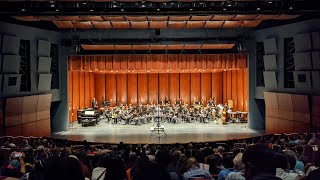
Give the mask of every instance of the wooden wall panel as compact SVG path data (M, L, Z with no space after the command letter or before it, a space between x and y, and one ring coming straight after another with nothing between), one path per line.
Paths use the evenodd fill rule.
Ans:
M118 105L123 104L127 104L127 74L117 74L117 103Z
M90 73L89 76L90 80L89 84L90 82L90 105L92 100L94 97L95 99L95 80L94 73ZM90 106L91 108L91 105Z
M200 73L191 73L191 86L190 84L191 92L191 104L193 104L195 102L200 102L201 100L201 82L200 75L201 77Z
M279 127L279 122L277 121L279 121L277 117L274 117L266 116L266 124L265 129L266 133L278 133Z
M227 72L226 75L226 79L223 80L226 80L227 85L226 89L227 88L226 94L227 92L226 96L227 100L226 98L227 101L225 102L226 104L228 100L232 100L232 71L228 70L225 72Z
M279 119L278 123L279 121L278 133L293 133L294 131L294 124L292 120L285 119L279 118Z
M105 74L94 74L95 84L95 95L98 102L98 106L101 107L101 104L102 102L105 98Z
M50 119L50 115L51 99L52 95L50 94L41 94L43 95L39 95L38 99L37 108L37 120Z
M169 74L167 73L160 73L159 76L159 98L161 99L165 99L167 97L169 100ZM170 98L171 102L173 102L172 98L171 100Z
M278 106L279 112L279 118L290 120L293 120L293 111L292 100L292 96L291 94L277 93Z
M85 107L85 72L79 72L79 108L82 109Z
M222 75L223 89L222 87L223 91L223 101L221 103L223 104L227 102L227 79L226 81L227 77L227 72L225 71L223 71Z
M277 94L272 92L264 92L265 106L266 112L266 116L277 117L279 117L278 108L278 103Z
M153 103L157 103L158 101L158 95L159 91L158 93L159 86L158 88L159 82L159 78L158 73L151 73L150 75L149 73L148 80L148 85L149 87L148 92L149 96L148 101L149 99L149 104Z
M190 73L180 73L180 98L185 102L190 105L190 102L191 98L190 100L191 90L191 78Z
M117 86L116 82L117 84L117 79L115 78L117 78L116 74L106 74L106 76L105 81L106 79L105 90L106 90L105 95L106 100L110 102L111 106L115 106L116 105L117 97L116 95L117 91L116 84Z
M23 96L22 115L22 123L25 123L32 122L36 121L37 117L37 112L38 96L25 96L24 98Z
M223 74L225 74L225 72L215 72L217 73L212 73L212 97L216 105L217 104L224 104L226 102L224 92L226 91L225 87L227 82L223 81Z
M137 74L128 74L127 76L128 80L127 91L128 100L128 104L135 105L137 104Z
M237 106L238 111L243 112L244 110L243 105L244 107L244 86L243 82L244 78L243 73L244 75L243 70L237 70L237 82L235 82L237 85Z
M312 129L312 132L319 132L320 130L320 96L312 96L312 127L311 125Z
M147 104L148 102L148 74L138 74L138 102L142 104Z
M113 56L105 56L105 69L108 70L112 70L113 68Z
M85 107L91 107L91 103L90 90L90 72L85 72L84 77L84 101Z
M243 72L244 70L244 76L243 81L244 91L243 95L244 99L244 107L243 107L245 112L248 112L248 101L249 95L248 97L249 92L248 88L249 89L248 77L249 79L248 74L248 69L244 69Z
M8 136L21 136L22 134L22 129L21 125L15 125L17 126L7 127L5 130L5 135Z
M37 135L38 128L37 130L36 125L36 121L27 123L21 125L22 129L20 130L22 130L22 134L20 135L28 137L31 136L36 137Z
M238 77L237 77L238 75L237 70L232 70L231 73L232 73L231 84L232 89L231 90L231 99L233 102L233 111L239 111L238 108L238 96L239 90L237 80L238 82Z
M310 124L310 116L309 103L308 96L306 95L292 95L292 99L293 113L293 120L298 122Z
M169 98L170 100L175 102L178 98L179 100L179 91L180 93L179 84L180 84L179 81L179 74L177 73L173 73L169 74Z
M305 123L301 122L293 121L293 131L291 132L302 133L310 132L310 121L309 123Z
M20 125L22 120L22 112L23 98L21 97L18 97L14 98L10 98L6 99L5 120L5 127L16 126L16 125Z
M68 101L69 117L69 123L72 122L73 116L72 118L73 112L73 102L72 104L73 96L73 73L72 71L68 71Z
M36 122L37 134L38 137L46 136L50 136L51 134L50 119L43 119L45 120L41 120Z
M203 100L206 105L207 103L207 101L212 97L211 93L213 92L211 91L212 85L212 80L211 73L201 73L201 100Z
M73 94L72 103L72 111L73 115L72 118L72 122L76 120L77 116L77 111L79 108L79 73L78 71L74 71L72 76L72 80L73 86L72 84L73 90L72 96Z

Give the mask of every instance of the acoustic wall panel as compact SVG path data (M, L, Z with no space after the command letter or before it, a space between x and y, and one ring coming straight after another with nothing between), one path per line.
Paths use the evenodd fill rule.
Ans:
M212 82L211 80L212 88L211 86L212 92L212 97L216 105L217 104L222 104L227 101L224 101L223 98L224 87L223 84L225 81L223 81L223 73L221 72L215 72L217 73L212 73Z
M128 100L128 104L135 105L137 104L137 88L138 90L137 83L137 74L129 74L127 75L128 80L127 91Z
M37 134L38 137L46 136L50 136L51 134L50 119L43 119L45 120L40 120L36 122Z
M239 91L237 81L238 83L238 75L236 70L232 70L234 71L231 71L232 75L232 83L231 98L233 102L233 111L238 111L238 95Z
M179 74L177 73L170 73L169 76L169 98L174 101L178 100L180 95L180 91L179 87L180 88L179 84L180 84Z
M105 77L106 81L105 90L106 90L105 95L106 100L109 101L111 106L115 106L116 105L117 97L116 95L117 91L116 84L117 86L117 78L116 74L106 74L106 79Z
M5 135L8 136L12 136L16 137L17 136L21 136L22 134L22 129L21 125L17 125L15 126L7 127L5 130Z
M320 80L320 71L313 71L311 72L312 74L312 88L318 90L320 89L320 82L319 84Z
M52 74L39 74L38 89L39 92L47 92L51 90L51 84Z
M248 100L249 96L248 98L249 92L249 84L248 79L249 81L248 73L248 69L245 69L243 70L244 74L243 82L244 90L244 107L243 107L245 112L248 112Z
M158 97L159 93L158 91L159 87L158 86L159 80L158 73L152 73L148 75L148 92L149 98L148 96L149 103L157 103L158 101Z
M191 83L190 73L180 73L180 97L183 101L189 105L190 105L191 86L189 85L191 85L190 81Z
M138 74L138 103L145 104L149 103L148 102L148 74Z
M22 123L28 123L36 121L37 117L37 110L38 100L38 96L27 96L23 97L22 114Z
M279 119L276 117L266 116L266 120L265 131L267 133L278 133L279 127Z
M294 53L294 61L295 69L296 71L311 70L312 68L311 60L311 56L310 52L303 52L299 53Z
M90 75L89 73L91 72L85 72L84 79L84 95L85 107L90 107L92 106L91 102L90 93Z
M294 74L294 78L295 88L298 89L307 91L311 89L311 83L310 72L308 71L294 71L293 74Z
M306 95L297 95L293 94L292 97L293 115L293 120L297 122L308 124L310 124L310 116L309 103L308 96Z
M31 136L35 137L37 136L37 132L38 128L37 130L36 125L37 124L35 120L34 122L32 122L26 123L21 125L21 135L27 137Z
M43 73L50 74L51 72L50 73L51 69L51 58L49 57L39 57L38 66L38 73Z
M51 42L43 40L38 40L38 56L43 57L48 57L50 56L51 46Z
M117 74L117 101L118 105L123 104L127 104L127 74Z
M95 98L95 84L94 73L90 73L89 76L90 82L89 80L90 86L90 103L92 99Z
M7 74L19 74L20 67L20 63L21 57L18 55L3 55L2 69L2 73Z
M312 68L315 70L320 70L320 51L313 51L312 54Z
M20 92L20 88L21 76L20 74L3 74L3 85L2 90L3 88L3 95L9 95L7 96L14 95L15 95Z
M263 57L264 61L264 65L265 71L277 71L277 64L276 55L264 55Z
M238 108L237 110L241 112L245 111L244 110L244 81L244 71L242 70L237 70L237 80L236 85L237 83L237 89L236 87L237 91L236 90L237 94L237 102Z
M161 99L165 99L167 97L169 100L169 74L167 73L160 73L159 76L159 98ZM171 102L173 102L173 99L170 98Z
M94 74L95 82L95 98L96 98L98 102L98 106L101 107L101 103L105 98L105 74Z
M77 119L77 110L78 110L80 106L79 107L80 102L79 93L79 72L77 71L73 71L72 74L72 82L69 82L69 84L72 83L73 90L72 97L72 111L73 115L72 117L72 121L76 121ZM94 86L93 89L95 88Z
M320 32L313 32L311 33L312 39L311 37L312 41L312 44L313 50L320 50Z
M50 119L50 115L51 99L52 95L50 94L41 94L43 95L39 95L38 99L37 110L37 121L46 119Z
M279 128L277 133L293 133L294 131L294 121L286 119L283 119L279 118L278 121L278 128Z
M21 97L18 97L14 98L10 98L6 99L5 120L5 127L9 127L13 126L20 125L22 120L22 110L23 98Z
M291 132L302 133L310 132L310 123L295 122L294 120L293 125L293 131Z
M14 36L12 36L4 35L3 38L2 54L7 54L18 55L19 53L20 43L20 39L18 37Z
M266 111L266 116L275 117L279 117L278 107L278 103L277 94L272 92L264 92L265 105Z
M311 37L309 33L305 33L303 34L298 34L294 36L294 40L295 52L305 52L310 51L312 50L311 43Z
M279 117L280 119L293 120L293 109L292 100L292 96L291 94L277 93L278 108L279 112Z
M85 104L85 72L81 71L80 73L79 71L79 108L82 109L86 107Z
M201 100L201 83L200 79L201 81L200 75L201 77L200 73L192 73L190 74L191 76L191 86L190 84L191 92L191 102L189 103L193 104L195 102L200 102Z
M311 125L312 129L312 132L319 132L320 130L320 96L312 96L312 127Z
M68 71L68 100L69 116L69 123L73 121L73 101L72 103L73 99L73 91L77 91L75 90L77 89L73 90L73 73L72 71Z
M277 89L277 79L276 72L274 71L264 71L263 74L264 76L265 88L270 89Z
M264 49L265 55L268 55L277 54L277 48L276 39L274 38L269 38L271 39L267 39L263 41L264 45Z
M200 86L201 92L201 100L203 100L206 105L208 101L212 96L211 97L212 90L211 92L212 83L211 85L212 81L211 73L201 73L201 88Z

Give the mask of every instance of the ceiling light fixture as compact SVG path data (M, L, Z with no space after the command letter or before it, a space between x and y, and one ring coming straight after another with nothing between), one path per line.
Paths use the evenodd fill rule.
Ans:
M269 5L270 4L274 3L272 1L268 1Z
M59 9L56 9L56 12L59 12Z
M20 10L23 12L27 11L23 8Z
M262 9L259 7L257 7L256 10L259 11Z
M230 0L228 1L227 2L227 6L230 7L232 6L232 1Z

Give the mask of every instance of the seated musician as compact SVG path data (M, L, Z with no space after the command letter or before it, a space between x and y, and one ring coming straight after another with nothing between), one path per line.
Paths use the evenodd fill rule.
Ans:
M102 107L107 107L108 106L108 102L104 99L102 102Z
M169 101L167 97L165 97L164 102L165 104L169 104Z
M208 101L208 106L213 106L214 104L213 99L211 97Z
M98 103L96 99L94 98L93 97L92 104L92 108L97 109L98 107Z

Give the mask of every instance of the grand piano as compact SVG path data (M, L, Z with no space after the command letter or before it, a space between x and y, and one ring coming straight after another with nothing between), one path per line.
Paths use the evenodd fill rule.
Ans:
M86 108L82 109L79 109L77 112L77 117L78 123L85 127L85 126L96 125L98 123L100 116L100 112L92 108Z

